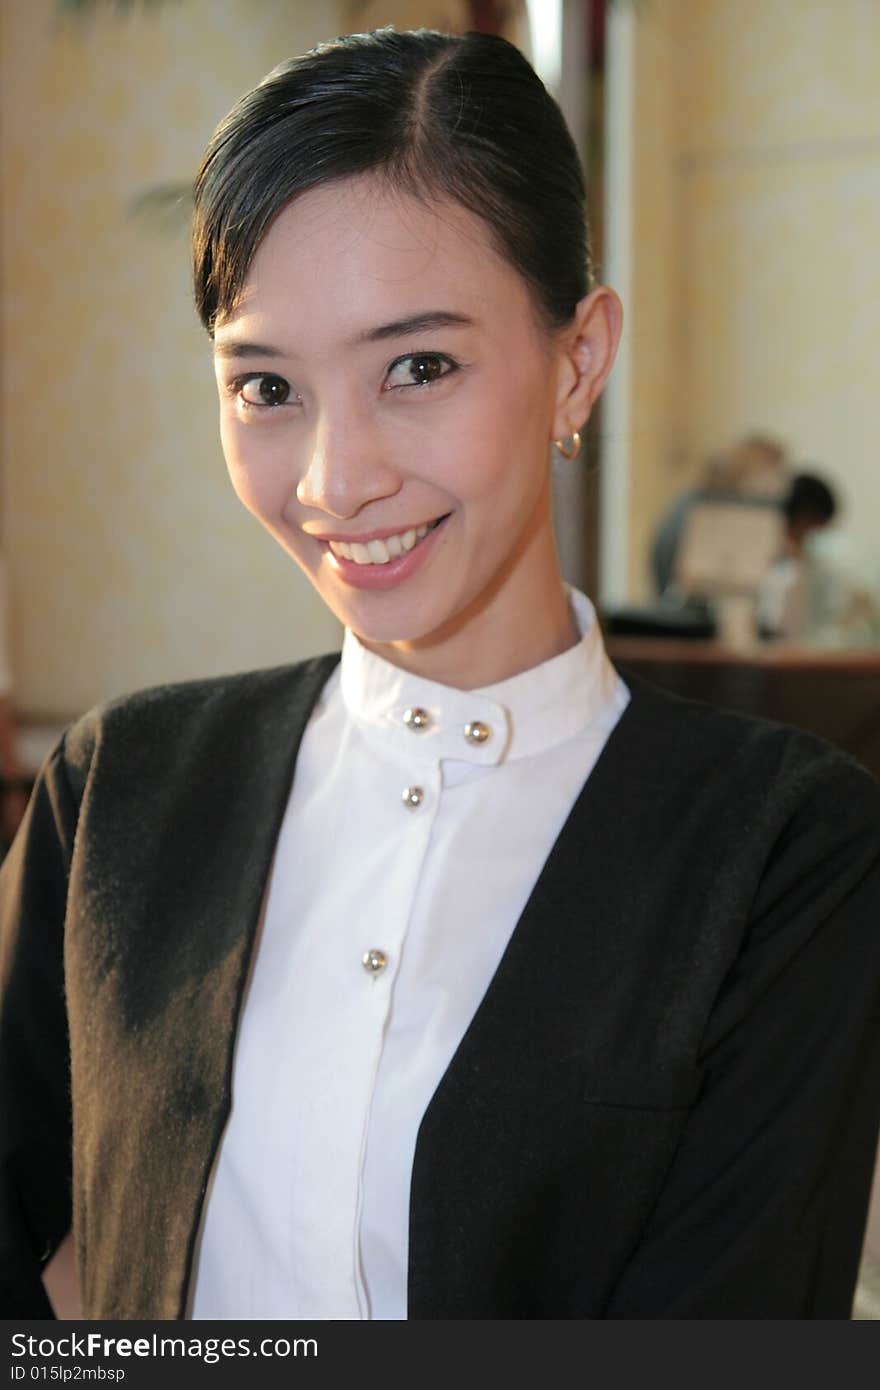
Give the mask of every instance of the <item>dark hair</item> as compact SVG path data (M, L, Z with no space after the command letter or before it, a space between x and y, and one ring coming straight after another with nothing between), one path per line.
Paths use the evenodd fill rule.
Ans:
M486 222L498 251L521 273L544 320L552 327L566 323L588 288L589 274L584 184L578 156L558 106L519 50L499 37L476 33L454 36L428 30L404 32L382 29L366 34L349 35L280 65L238 102L213 135L195 180L193 256L196 307L208 331L235 306L257 247L277 214L297 195L325 183L375 171L394 189L424 198L451 198Z
M810 473L798 473L792 479L788 493L783 504L783 510L788 524L798 521L808 521L823 525L830 521L836 513L837 507L835 496L828 484L822 478Z

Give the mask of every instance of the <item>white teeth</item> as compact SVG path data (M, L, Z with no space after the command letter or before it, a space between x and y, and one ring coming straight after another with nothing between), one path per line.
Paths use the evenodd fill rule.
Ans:
M356 542L330 541L329 545L332 552L338 557L353 561L360 565L375 564L385 564L411 550L419 540L423 539L433 527L424 523L416 528L410 528L404 532L380 539L373 539L365 543Z

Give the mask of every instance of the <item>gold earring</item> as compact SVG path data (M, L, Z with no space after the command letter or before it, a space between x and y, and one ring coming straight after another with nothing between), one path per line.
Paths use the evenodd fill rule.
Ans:
M561 456L568 460L573 460L579 454L582 444L581 434L577 431L575 431L568 436L553 441L555 447Z

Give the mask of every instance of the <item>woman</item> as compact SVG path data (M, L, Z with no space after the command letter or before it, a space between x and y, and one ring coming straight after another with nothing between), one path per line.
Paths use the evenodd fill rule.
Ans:
M73 1221L85 1313L106 1318L848 1317L877 1133L880 791L864 771L808 736L671 700L612 671L589 603L561 583L548 502L551 440L569 457L610 369L621 326L616 295L587 281L582 177L560 113L520 54L498 39L384 32L342 40L279 68L238 104L213 138L196 182L195 298L214 347L224 450L238 496L305 571L347 629L343 654L275 671L161 689L112 704L76 724L45 769L5 874L3 1129L6 1312L45 1312L39 1268Z

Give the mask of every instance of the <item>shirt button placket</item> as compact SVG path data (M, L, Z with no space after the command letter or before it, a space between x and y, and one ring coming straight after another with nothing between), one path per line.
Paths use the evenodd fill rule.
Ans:
M416 706L409 706L402 715L404 725L411 731L415 733L423 733L431 727L432 720L429 711L422 707ZM425 797L425 793L422 787L414 785L404 788L402 795L402 800L405 807L410 810L414 810L421 806Z

